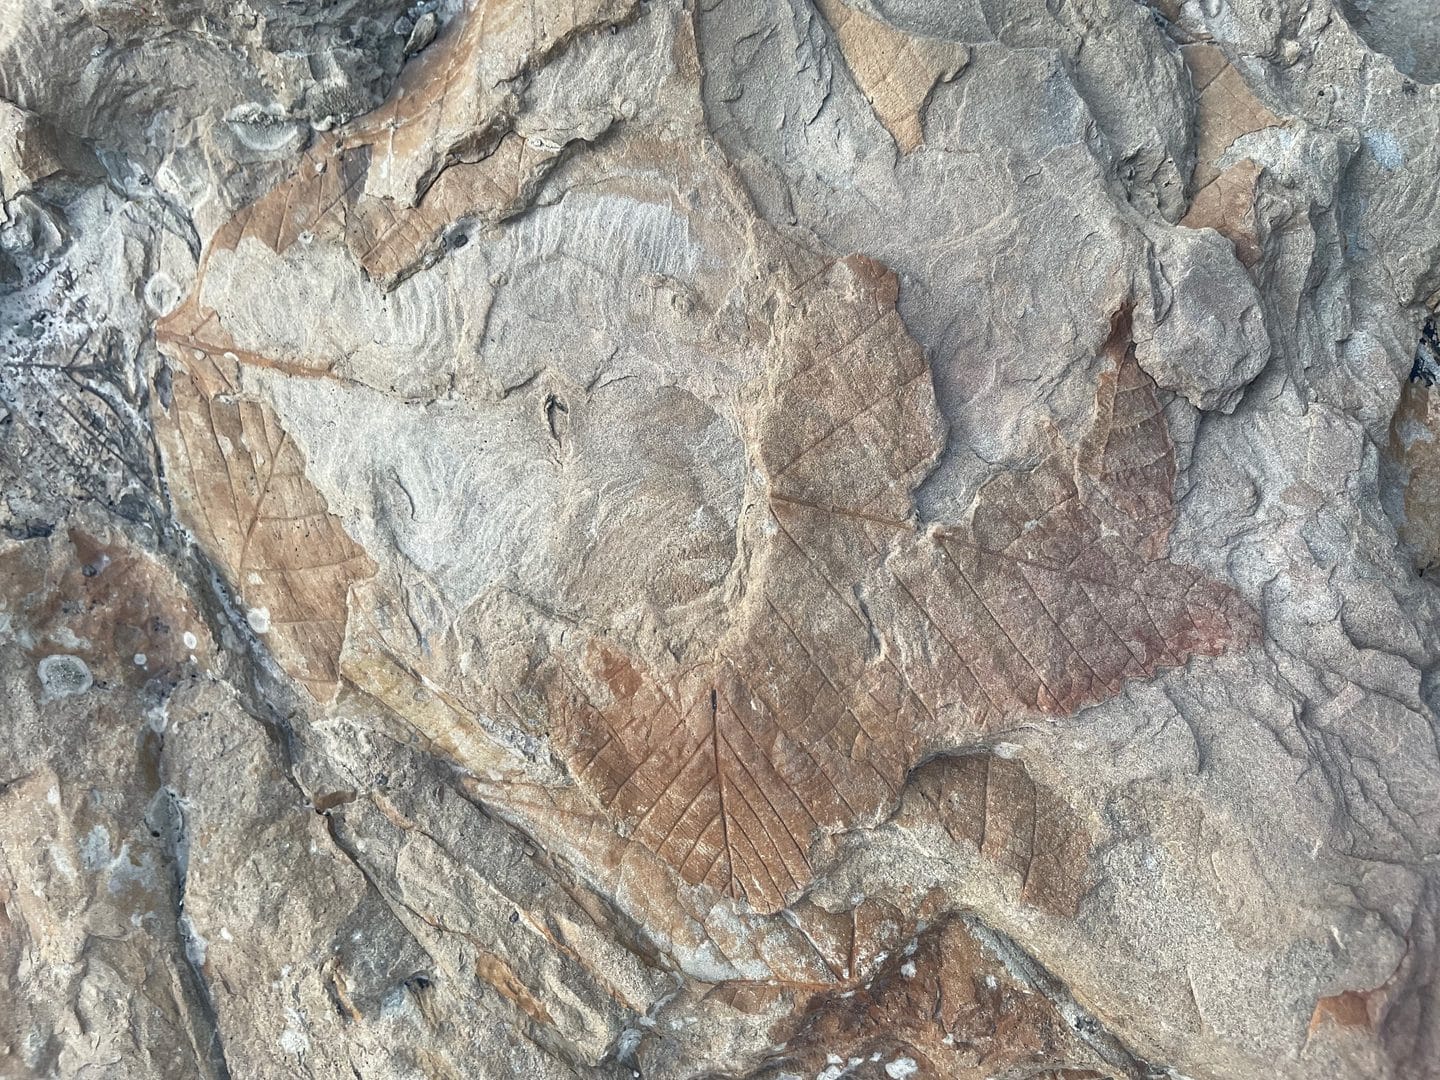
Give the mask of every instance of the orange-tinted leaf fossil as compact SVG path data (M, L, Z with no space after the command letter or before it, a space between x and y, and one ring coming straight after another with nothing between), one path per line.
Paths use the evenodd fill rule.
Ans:
M956 756L942 755L922 765L912 774L896 819L902 826L935 822L955 841L971 845L984 858L1019 880L1019 900L1058 915L1075 916L1084 890L1090 840L1076 812L1053 791L1034 780L1021 762L985 752Z
M828 1063L838 1060L848 1063L845 1075L876 1080L898 1076L941 1076L964 1080L984 1080L996 1076L1041 1076L1057 1080L1098 1080L1112 1074L1051 1001L1020 980L960 919L948 917L920 934L909 949L896 951L874 977L858 989L814 995L793 1030L776 1032L785 1036L782 1047L766 1065L748 1075L754 1080L790 1075L823 1075Z
M1118 692L1124 683L1251 636L1255 616L1231 589L1165 557L1173 518L1174 457L1157 390L1136 363L1123 319L1110 337L1090 430L1073 449L1058 448L1031 470L1002 473L981 488L967 521L920 528L912 495L944 446L928 365L896 315L894 275L857 256L835 264L789 294L774 326L769 368L749 407L747 426L759 478L740 591L708 642L680 660L658 666L610 639L593 638L581 657L561 656L537 680L547 699L553 748L582 786L626 832L680 872L769 912L797 896L810 881L809 849L816 835L877 821L890 809L915 762L959 738L1032 714L1064 715ZM235 395L234 371L247 364L274 365L268 357L180 349L189 373L178 379L167 444L186 516L251 607L269 608L273 647L282 665L323 699L334 689L349 585L374 571L305 478L300 456L263 405Z
M634 0L584 0L570 5L521 3L516 0L472 0L433 45L405 70L384 105L316 141L286 180L223 224L207 246L207 254L236 249L249 238L280 254L299 241L339 240L372 277L388 279L412 269L445 228L467 217L497 219L524 206L524 194L557 160L560 148L516 135L507 84L582 32L626 17ZM198 292L170 321L170 334L199 335L208 314L198 303Z
M158 426L179 511L207 553L216 561L248 610L253 628L264 635L279 664L321 700L330 698L338 682L337 664L345 626L349 584L373 575L374 564L344 530L305 475L303 455L263 403L208 390L200 377L182 373L174 382L169 421ZM209 367L213 378L223 378L218 368Z
M964 45L911 35L840 0L820 0L817 7L835 34L839 50L879 120L891 134L902 153L909 153L923 141L922 114L937 82L952 79L968 60L968 51Z
M873 821L893 803L910 767L949 733L985 730L1029 713L1062 716L1118 692L1125 682L1221 649L1252 634L1255 615L1233 590L1164 556L1173 520L1174 457L1157 390L1136 363L1125 318L1115 321L1089 432L1073 451L1057 450L1033 469L1002 474L981 488L969 521L921 530L916 523L911 495L941 447L928 366L896 315L894 276L868 259L851 257L797 290L778 324L768 390L752 418L750 437L762 470L768 519L755 542L745 590L707 655L669 670L647 670L631 655L606 643L593 646L581 673L567 673L552 705L553 738L574 775L632 834L694 882L705 882L766 911L782 907L809 883L808 849L815 834Z

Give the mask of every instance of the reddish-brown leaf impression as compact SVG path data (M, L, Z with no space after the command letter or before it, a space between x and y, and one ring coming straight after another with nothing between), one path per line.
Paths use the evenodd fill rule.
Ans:
M889 812L917 761L1028 715L1064 716L1119 692L1125 683L1250 638L1256 616L1230 588L1166 557L1174 515L1175 460L1157 389L1136 363L1125 318L1115 324L1088 434L1027 470L1002 472L982 487L966 520L922 528L913 495L946 445L926 359L897 316L895 276L871 260L852 256L780 296L763 375L743 414L756 482L740 524L742 560L733 597L709 636L672 661L598 634L579 655L559 655L525 687L494 686L495 695L545 699L554 748L576 779L623 830L681 874L770 912L797 896L811 880L810 848L817 835L876 822ZM157 419L181 514L247 605L268 610L271 645L281 665L325 701L338 685L351 586L376 572L305 475L303 456L267 406L243 392L240 369L260 366L288 376L336 378L333 358L246 351L203 295L212 257L253 242L279 253L304 242L343 244L367 274L390 282L420 264L457 217L499 221L526 205L528 191L560 153L518 137L498 87L587 27L612 23L634 8L630 0L586 0L555 21L509 1L480 6L410 66L388 105L316 144L291 178L226 223L208 243L195 290L155 331L176 369L174 405ZM745 244L785 253L782 240L758 225ZM465 742L439 729L436 746ZM676 166L682 188L698 176Z
M180 513L204 549L222 569L283 668L322 701L331 698L339 682L337 662L344 633L349 585L372 576L376 568L362 548L351 539L307 478L303 455L265 404L233 394L233 380L220 364L196 362L194 374L182 370L174 382L171 409L157 430L173 480L172 491Z
M1020 980L960 919L949 916L918 935L909 949L897 950L863 986L813 995L791 1030L776 1032L785 1037L769 1061L747 1075L752 1080L776 1080L780 1077L825 1075L825 1069L838 1058L848 1063L845 1075L861 1080L887 1080L897 1075L893 1063L908 1062L897 1074L972 1080L986 1080L998 1076L1026 1076L1042 1080L1099 1080L1112 1074L1048 998Z
M1251 637L1256 616L1232 589L1164 556L1173 520L1174 457L1157 390L1135 361L1126 318L1116 318L1090 430L1073 451L1057 450L1032 470L1003 473L981 488L969 521L921 530L916 523L912 494L942 447L927 363L896 315L894 276L867 258L843 260L796 291L777 322L770 382L748 432L764 477L767 520L750 556L745 591L704 659L653 672L613 645L595 646L581 671L566 672L552 701L553 736L572 773L641 842L677 868L681 876L775 911L810 881L808 851L815 835L875 821L892 806L911 766L943 743L1033 714L1063 716L1119 692L1125 682Z
M895 820L902 826L939 825L956 842L969 845L1001 871L1018 880L1018 900L1058 915L1075 916L1083 895L1091 839L1077 813L1051 789L1035 781L1021 762L989 753L974 753L957 756L942 755L923 764L912 773Z
M385 104L320 139L304 155L290 177L226 222L211 240L206 253L235 249L248 237L281 254L298 240L342 240L370 276L387 279L410 270L445 228L470 216L495 220L523 207L526 188L540 179L559 156L559 149L528 141L514 132L504 84L539 64L571 37L626 17L635 0L580 0L553 14L516 0L467 0L465 14L455 18L420 58L406 66ZM199 331L183 316L172 320L171 333ZM189 316L206 314L190 304Z

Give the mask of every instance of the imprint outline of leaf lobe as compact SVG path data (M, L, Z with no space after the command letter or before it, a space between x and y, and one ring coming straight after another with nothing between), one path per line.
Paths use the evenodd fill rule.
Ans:
M872 260L854 255L796 289L777 320L768 395L750 416L749 433L765 477L770 529L752 555L745 592L702 659L654 672L619 647L596 641L578 661L561 660L550 707L555 746L577 780L628 832L694 884L704 883L767 912L793 901L810 882L809 848L816 835L876 822L894 805L913 765L961 737L1034 713L1063 716L1119 692L1126 682L1251 639L1256 614L1231 588L1164 556L1174 518L1174 456L1156 387L1135 360L1127 311L1114 320L1090 430L1073 450L1058 448L1028 472L1003 472L980 488L968 521L918 530L912 495L943 446L927 361L895 313L896 278Z
M267 642L281 666L321 701L329 700L339 683L338 659L344 634L349 585L374 575L375 566L366 553L347 533L306 476L304 456L266 404L221 390L233 388L233 381L209 358L208 379L184 367L175 373L169 422L156 426L170 471L186 480L171 487L183 517L206 552L225 570L227 579L247 608L268 611Z

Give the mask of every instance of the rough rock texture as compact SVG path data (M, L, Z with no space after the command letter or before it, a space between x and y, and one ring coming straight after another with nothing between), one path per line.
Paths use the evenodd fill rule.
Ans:
M643 1077L1423 1080L1440 1077L1440 16L1421 0L470 0L127 4L0 1L0 1077Z

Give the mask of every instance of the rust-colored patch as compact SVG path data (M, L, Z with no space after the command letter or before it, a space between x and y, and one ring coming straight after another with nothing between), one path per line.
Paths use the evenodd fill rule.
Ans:
M766 478L770 521L757 540L746 593L707 658L649 672L634 690L604 702L598 673L617 664L612 645L596 646L588 671L560 668L551 707L554 744L578 780L639 840L691 880L746 899L758 910L775 910L800 893L811 879L807 853L814 835L879 820L928 744L960 729L989 729L1030 712L1062 716L1119 692L1125 682L1252 638L1256 615L1231 589L1164 556L1173 517L1174 458L1156 387L1135 361L1126 318L1115 324L1090 430L1073 451L1058 450L1032 470L1002 474L982 488L969 521L917 532L910 496L942 445L927 364L894 312L895 278L870 260L852 257L811 281L792 297L775 330L777 359L750 436Z
M516 975L509 965L499 956L479 950L475 964L477 976L522 1010L534 1021L550 1026L554 1026L554 1021L545 1006Z
M1325 996L1318 999L1308 1027L1309 1034L1313 1034L1323 1025L1330 1023L1343 1029L1359 1030L1373 1033L1377 1027L1379 1004L1376 990L1364 991L1346 990L1338 994Z
M1042 1068L1058 1080L1086 1080L1105 1076L1096 1057L1078 1038L1048 999L1016 980L1001 961L989 954L961 920L948 919L921 934L912 947L888 958L877 975L861 989L816 994L790 1033L781 1032L785 1049L754 1075L774 1076L778 1071L810 1076L821 1074L836 1056L850 1067L844 1075L879 1080L897 1075L885 1068L908 1059L914 1070L900 1064L901 1075L981 1080L1000 1075L1036 1075Z
M598 650L599 673L601 678L614 697L619 698L633 697L640 689L642 684L641 676L627 657L607 650Z
M1283 120L1258 100L1218 46L1204 42L1185 46L1182 51L1197 93L1196 128L1196 165L1192 180L1195 192L1190 209L1180 223L1193 228L1211 227L1232 241L1238 256L1246 265L1254 265L1261 256L1255 210L1255 192L1262 170L1248 158L1223 167L1222 160L1234 142L1248 133L1283 124Z
M74 526L63 536L17 544L0 553L0 607L27 635L29 652L36 657L58 652L79 655L102 684L121 683L138 688L154 677L174 677L194 664L203 669L212 651L210 633L172 572L149 554L130 545L119 533L106 528L91 532Z
M1231 241L1241 262L1248 266L1255 266L1262 256L1255 213L1255 196L1261 173L1261 168L1248 158L1223 170L1198 191L1180 224L1192 228L1212 228Z
M979 854L1019 881L1019 900L1058 915L1075 916L1084 892L1091 840L1076 812L1058 795L1033 780L1022 763L986 753L938 757L917 769L910 781L895 821L908 828L930 821L938 822L954 840L974 847Z
M344 530L305 475L303 455L265 405L209 387L199 378L180 372L174 380L172 403L157 427L179 515L226 576L279 664L321 701L330 699L338 683L338 659L343 641L349 585L374 575L374 564Z
M1400 526L1401 537L1414 551L1416 569L1425 574L1440 564L1440 392L1420 381L1411 381L1404 385L1390 429L1389 455L1400 468L1404 519Z
M953 79L969 60L969 50L963 45L911 35L885 22L847 5L843 0L818 0L817 8L833 29L841 53L878 119L895 140L902 153L909 153L923 142L922 119L925 105L937 83Z
M349 1022L357 1022L362 1020L363 1016L352 1000L349 991L349 986L340 957L336 955L328 959L322 967L322 979L337 1014Z

